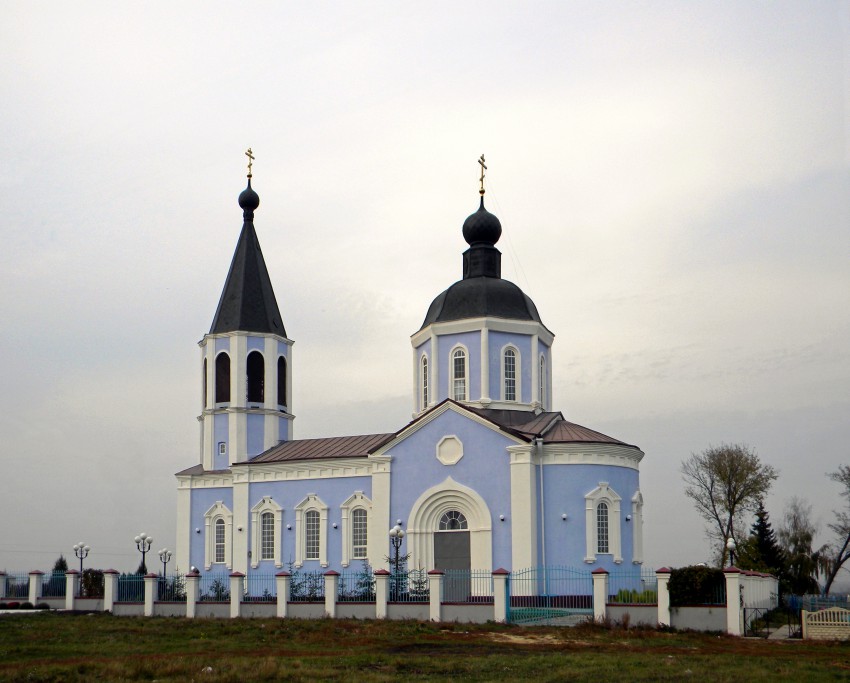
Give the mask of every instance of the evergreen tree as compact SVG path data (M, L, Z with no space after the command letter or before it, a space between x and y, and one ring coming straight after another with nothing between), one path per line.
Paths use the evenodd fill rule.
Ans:
M62 554L60 554L59 558L55 561L54 566L52 571L57 573L62 572L66 572L68 569L68 565L66 560Z
M769 514L763 505L763 501L759 501L750 535L739 550L738 564L740 568L769 573L775 575L780 581L780 592L784 592L782 585L787 571L787 558L770 523Z

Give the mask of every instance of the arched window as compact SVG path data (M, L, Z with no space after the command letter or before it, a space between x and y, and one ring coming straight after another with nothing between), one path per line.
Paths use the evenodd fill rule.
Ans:
M516 401L516 351L510 347L504 350L504 401Z
M203 377L203 409L206 409L207 405L207 395L208 390L207 371L207 360L205 357L203 360L203 367L202 371Z
M544 355L541 355L539 365L539 402L542 408L545 408L546 404L546 388L547 384L546 365L546 360Z
M261 539L260 560L271 560L275 559L274 548L274 538L275 532L274 513L268 511L261 514Z
M368 523L367 510L362 508L357 508L352 511L351 517L352 531L352 555L353 559L363 559L367 557L367 537Z
M287 362L284 356L279 356L277 365L278 375L278 383L277 387L278 395L277 399L278 405L286 408L287 404L286 396L287 394Z
M225 563L225 546L226 542L225 527L225 522L223 518L218 518L215 522L214 527L215 531L214 550L214 562L219 563Z
M429 400L428 389L428 361L427 356L423 355L421 361L420 375L421 397L421 409L423 410L427 408Z
M455 401L463 401L467 400L467 362L465 350L461 348L456 348L452 354L452 396Z
M225 403L230 401L231 392L230 391L230 359L227 353L222 352L216 357L215 368L215 397L216 403Z
M246 371L247 369L246 394L246 400L250 403L260 403L264 402L264 360L262 354L257 351L253 351L247 355Z
M439 531L455 531L468 530L468 524L464 515L458 511L454 510L450 510L445 513L442 516L439 523Z
M607 502L600 502L597 507L597 553L609 553L609 513Z
M321 534L320 513L316 510L309 510L304 514L305 526L305 560L320 560L320 540Z

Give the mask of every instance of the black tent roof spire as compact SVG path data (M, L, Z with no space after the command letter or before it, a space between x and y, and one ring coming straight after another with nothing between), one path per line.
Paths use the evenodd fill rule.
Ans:
M238 202L243 211L243 226L231 264L219 304L209 334L219 334L239 331L286 336L280 313L253 223L254 213L260 202L258 194L251 187L253 155L250 147L245 154L248 158L248 185L239 195Z

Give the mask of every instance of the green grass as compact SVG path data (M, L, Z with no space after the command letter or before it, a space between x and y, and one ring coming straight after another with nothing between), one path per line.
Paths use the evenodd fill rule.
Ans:
M222 682L342 680L373 681L443 681L455 679L474 681L532 680L537 681L709 681L850 680L850 644L753 640L723 636L638 629L624 630L591 625L574 628L535 627L342 620L196 620L43 613L0 617L0 681L195 681Z

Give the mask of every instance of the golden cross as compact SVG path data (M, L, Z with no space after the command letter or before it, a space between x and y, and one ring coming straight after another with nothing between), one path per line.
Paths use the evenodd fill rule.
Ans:
M484 171L488 168L485 164L485 159L483 153L478 161L481 167L480 184L479 194L482 196L485 194L484 183L484 178L485 176Z
M248 163L248 178L252 178L252 163L255 158L250 147L245 153L249 160Z

